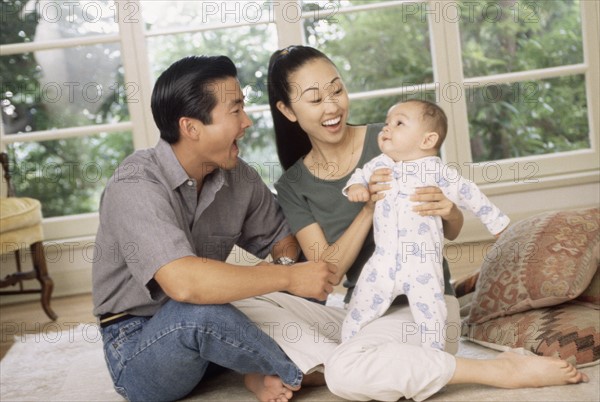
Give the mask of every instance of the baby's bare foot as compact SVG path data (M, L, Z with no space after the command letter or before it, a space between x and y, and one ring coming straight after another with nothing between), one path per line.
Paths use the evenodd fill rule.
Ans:
M258 400L262 402L288 402L293 396L293 391L300 389L298 388L294 389L283 383L279 377L275 376L267 376L253 373L244 375L244 382L247 388L254 393Z
M588 377L567 361L556 358L548 357L519 355L511 352L504 352L497 356L498 361L506 364L506 373L507 375L499 386L507 388L539 387L571 384L590 381Z

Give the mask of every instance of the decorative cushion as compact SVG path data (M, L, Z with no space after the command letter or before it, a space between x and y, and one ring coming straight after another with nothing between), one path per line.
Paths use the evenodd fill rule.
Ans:
M559 304L577 297L588 287L596 271L600 258L600 212L598 208L543 213L518 222L508 228L489 251L482 265L473 298L472 307L467 321L472 324L485 322L495 318L538 308Z
M599 264L596 272L589 286L585 289L583 293L574 300L592 308L600 309L600 265Z
M472 341L497 350L506 350L510 348L523 348L539 355L559 357L572 363L580 366L584 364L595 364L600 362L600 321L597 310L571 302L567 302L560 305L527 311L509 316L496 318L480 324L469 324L463 322L462 335Z
M0 233L8 232L13 230L25 228L38 224L42 221L41 206L39 201L35 199L23 197L0 198Z

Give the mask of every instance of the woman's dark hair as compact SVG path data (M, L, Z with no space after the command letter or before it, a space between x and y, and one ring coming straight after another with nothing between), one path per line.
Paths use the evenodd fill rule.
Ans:
M280 101L289 108L292 101L290 97L292 86L289 80L290 75L308 62L317 59L324 59L335 65L325 54L314 48L306 46L291 46L277 51L271 56L268 69L268 92L269 102L274 124L276 144L279 160L284 170L288 169L300 158L308 153L312 147L307 134L302 129L297 122L292 122L283 115L275 105Z
M229 77L237 77L237 69L231 60L225 56L190 56L182 59L174 63L159 76L154 86L151 98L151 108L155 123L160 131L160 137L170 144L176 143L179 139L179 118L184 117L196 118L205 124L211 124L211 113L217 102L217 88L213 85L215 81Z

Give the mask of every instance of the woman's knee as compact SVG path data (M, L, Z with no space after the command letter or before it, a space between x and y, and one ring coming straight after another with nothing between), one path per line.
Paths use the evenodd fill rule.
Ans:
M355 388L365 380L360 373L360 369L356 366L356 362L359 361L359 356L352 352L344 349L343 347L339 347L327 361L325 364L325 381L330 391L336 395L346 399L350 399L359 400L355 393L359 390Z

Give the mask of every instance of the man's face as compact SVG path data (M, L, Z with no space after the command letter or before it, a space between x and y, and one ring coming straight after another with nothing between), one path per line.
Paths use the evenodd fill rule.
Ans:
M211 113L212 123L208 125L202 125L202 136L199 145L203 160L211 166L216 168L231 169L236 166L239 153L237 141L243 137L246 129L253 124L244 110L244 97L237 79L233 76L210 83L210 88L213 92L217 102Z

